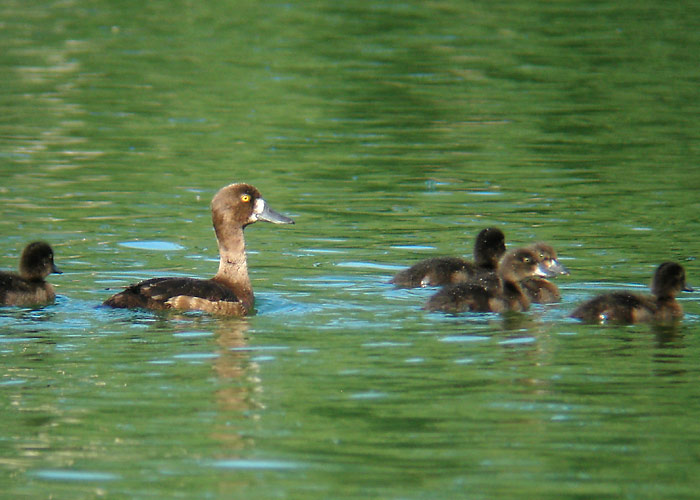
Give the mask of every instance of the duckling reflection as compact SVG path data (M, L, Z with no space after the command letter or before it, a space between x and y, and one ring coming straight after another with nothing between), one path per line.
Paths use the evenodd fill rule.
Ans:
M19 267L19 274L10 272L0 272L0 305L11 305L18 306L47 304L55 301L55 292L53 286L44 280L51 273L62 274L54 262L54 254L50 245L40 240L27 245L21 255Z
M398 287L407 288L434 286L440 286L464 282L468 280L485 274L494 273L497 267L499 259L503 256L506 250L504 234L499 228L485 228L477 235L473 252L474 260L473 262L457 257L441 257L426 259L415 264L409 268L397 273L390 282Z
M670 322L653 322L650 326L656 341L656 347L660 348L677 349L682 346L679 342L683 339L683 332L681 328L682 324L680 321L674 321ZM678 356L659 356L655 361L663 362L664 359L674 359L682 356Z
M682 318L683 310L676 300L676 295L682 291L694 291L691 287L687 285L685 271L681 265L674 262L664 262L656 269L651 286L651 297L622 291L602 294L582 304L572 313L571 317L592 323L599 322L605 322L632 323L654 321L666 322Z

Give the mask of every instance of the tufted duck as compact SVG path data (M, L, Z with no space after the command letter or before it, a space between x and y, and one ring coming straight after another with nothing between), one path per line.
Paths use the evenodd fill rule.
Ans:
M499 260L505 252L505 238L503 232L497 228L486 228L477 235L473 251L474 262L456 257L439 257L427 259L419 262L395 275L391 282L398 287L408 288L432 286L441 286L463 282L473 278L486 276L495 272Z
M220 259L218 271L214 277L208 280L189 278L153 278L134 284L106 300L103 305L121 308L131 308L197 310L223 315L242 316L249 314L253 309L254 297L248 273L243 231L246 226L258 221L264 221L279 224L294 224L293 220L272 210L255 187L248 184L237 183L226 186L217 192L211 203L212 219L218 243Z
M62 274L54 263L54 256L52 248L46 242L33 242L26 246L21 256L19 268L19 274L7 272L0 272L0 305L30 305L50 303L56 298L53 286L44 280L51 273Z
M546 269L532 250L525 248L508 251L500 261L497 272L499 279L496 286L488 286L480 282L467 282L444 287L430 298L424 308L431 310L437 310L447 312L459 312L463 311L488 312L524 311L529 308L530 300L524 295L519 282L529 276L551 276L552 272Z
M609 293L600 295L582 304L572 313L571 317L592 323L600 322L633 323L651 321L668 321L680 318L684 315L681 307L676 301L674 296L681 291L694 291L686 283L685 269L680 265L673 262L665 262L656 269L651 286L652 297L622 291Z
M527 295L531 302L538 303L547 303L558 302L561 297L558 287L550 281L541 277L531 276L521 282L521 286L525 295ZM538 242L528 248L534 251L546 269L555 275L569 274L568 269L558 262L556 252L552 246L543 242Z

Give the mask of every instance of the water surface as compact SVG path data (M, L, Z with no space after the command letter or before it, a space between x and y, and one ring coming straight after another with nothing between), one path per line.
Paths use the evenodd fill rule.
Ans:
M678 326L585 326L566 318L578 302L611 288L644 292L657 265L667 259L682 262L692 284L700 287L699 240L698 7L694 2L484 2L461 5L453 2L86 2L79 0L40 4L12 1L0 6L0 110L1 268L13 268L25 243L38 238L51 242L64 275L50 277L59 295L53 306L0 309L0 345L3 430L0 434L0 488L11 498L253 498L694 498L700 465L699 314L697 292L681 296L687 317ZM470 254L475 233L490 224L503 228L510 246L544 240L554 244L572 274L558 279L563 301L518 315L428 313L420 308L433 290L396 290L386 283L396 271L426 256ZM246 319L97 309L114 290L149 276L212 276L218 263L208 204L218 187L238 180L256 184L273 208L296 219L292 228L259 223L245 231L258 314Z

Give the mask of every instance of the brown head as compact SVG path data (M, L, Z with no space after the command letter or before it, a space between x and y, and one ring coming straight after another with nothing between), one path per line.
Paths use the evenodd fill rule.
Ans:
M504 280L514 282L519 282L524 279L531 276L551 277L554 274L546 268L532 249L526 248L519 248L506 253L499 263L499 273Z
M20 275L26 279L33 280L42 280L52 273L62 274L62 272L58 269L54 263L54 254L50 245L44 242L39 241L28 244L25 248L21 256L19 265Z
M220 241L226 240L225 233L232 229L240 229L258 221L264 221L279 224L294 224L293 220L272 210L267 204L257 189L252 185L241 183L236 183L221 188L214 197L211 204L213 225Z
M682 266L674 262L664 262L656 270L652 281L651 288L652 294L658 297L675 297L676 294L682 291L694 291L691 287L687 285L685 271Z
M553 275L561 274L566 275L570 274L568 269L557 261L557 254L554 248L549 244L542 242L538 242L528 247L535 252L539 259L548 270L552 272Z
M506 252L505 237L503 233L499 228L485 228L477 235L473 251L474 261L477 266L490 269L496 269L499 261Z

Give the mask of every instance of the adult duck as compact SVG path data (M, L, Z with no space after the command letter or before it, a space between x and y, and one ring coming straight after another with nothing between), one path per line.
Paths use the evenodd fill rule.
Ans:
M219 270L212 279L201 279L177 277L161 278L152 278L132 285L106 300L103 305L118 308L142 308L158 310L170 309L185 310L199 310L216 314L235 316L243 316L251 313L254 305L254 296L248 273L243 231L245 227L258 221L263 221L279 224L294 224L293 220L272 210L256 188L249 184L235 183L224 187L217 192L211 203L212 220L219 248Z

